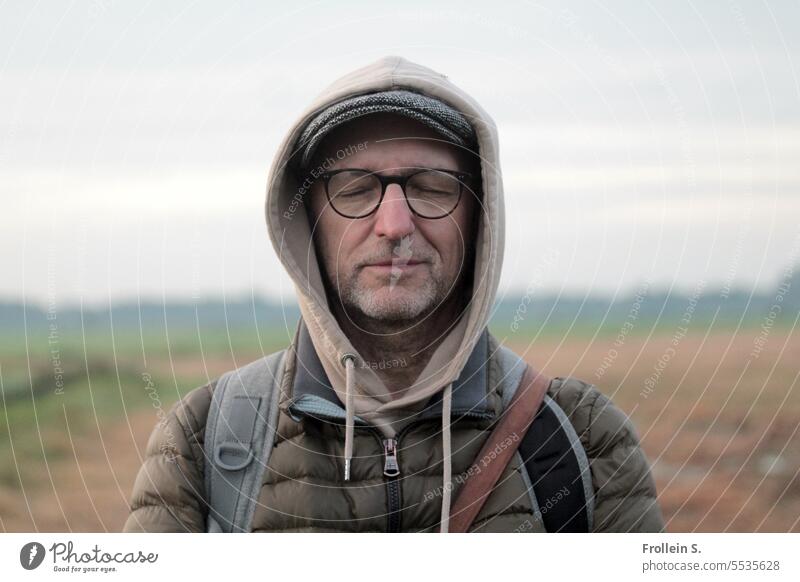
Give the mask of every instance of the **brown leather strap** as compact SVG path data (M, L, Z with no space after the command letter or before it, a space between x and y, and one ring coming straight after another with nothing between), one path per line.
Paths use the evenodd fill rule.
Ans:
M511 401L476 458L451 508L449 524L449 531L455 533L467 532L496 484L501 474L511 460L535 417L552 379L527 365L519 386Z

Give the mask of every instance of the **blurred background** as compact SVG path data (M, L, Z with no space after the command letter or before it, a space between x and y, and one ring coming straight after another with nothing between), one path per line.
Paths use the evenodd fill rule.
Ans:
M508 2L501 5L472 2L377 4L373 2L216 3L196 2L131 3L95 0L87 2L5 2L0 11L0 531L119 531L127 515L127 504L150 431L177 398L221 373L288 345L299 319L292 286L267 238L263 210L268 168L285 131L318 92L339 76L385 55L400 55L441 72L476 98L498 123L506 198L507 232L503 279L490 330L501 340L551 376L575 376L596 385L632 417L651 462L669 531L800 531L800 163L800 5L796 2Z

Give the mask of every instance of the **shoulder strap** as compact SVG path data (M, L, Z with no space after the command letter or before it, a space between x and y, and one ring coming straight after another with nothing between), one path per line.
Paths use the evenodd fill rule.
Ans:
M500 476L516 452L522 440L521 435L525 435L541 405L551 381L548 377L527 365L523 373L521 383L498 422L481 449L451 508L449 531L455 533L467 532L492 491Z
M207 419L204 446L206 460L205 479L206 494L209 507L207 529L210 533L246 532L250 530L262 476L272 450L277 427L279 386L283 368L285 349L220 376L215 387Z

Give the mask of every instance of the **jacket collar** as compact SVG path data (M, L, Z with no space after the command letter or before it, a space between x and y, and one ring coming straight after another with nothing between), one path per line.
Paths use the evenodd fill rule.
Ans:
M302 318L300 318L296 346L296 358L295 373L292 385L292 397L288 410L294 420L299 420L303 415L337 422L345 420L345 408L335 391L331 386L320 360L314 348L309 332ZM490 418L495 415L488 401L489 384L488 379L489 356L488 351L488 329L484 329L479 338L458 379L453 383L451 413L451 417L468 416ZM443 407L442 398L443 392L441 389L431 397L425 407L415 415L417 419L440 418ZM355 423L369 425L366 421L355 415Z

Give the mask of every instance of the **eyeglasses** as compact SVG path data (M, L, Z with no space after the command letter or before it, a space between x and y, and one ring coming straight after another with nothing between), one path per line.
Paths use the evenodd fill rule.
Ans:
M388 185L393 183L400 184L412 213L423 218L436 219L445 217L454 211L460 201L465 181L472 178L470 173L439 169L422 169L407 175L379 175L371 171L360 169L342 169L320 174L328 201L335 212L346 218L356 219L366 217L375 212L381 203Z

